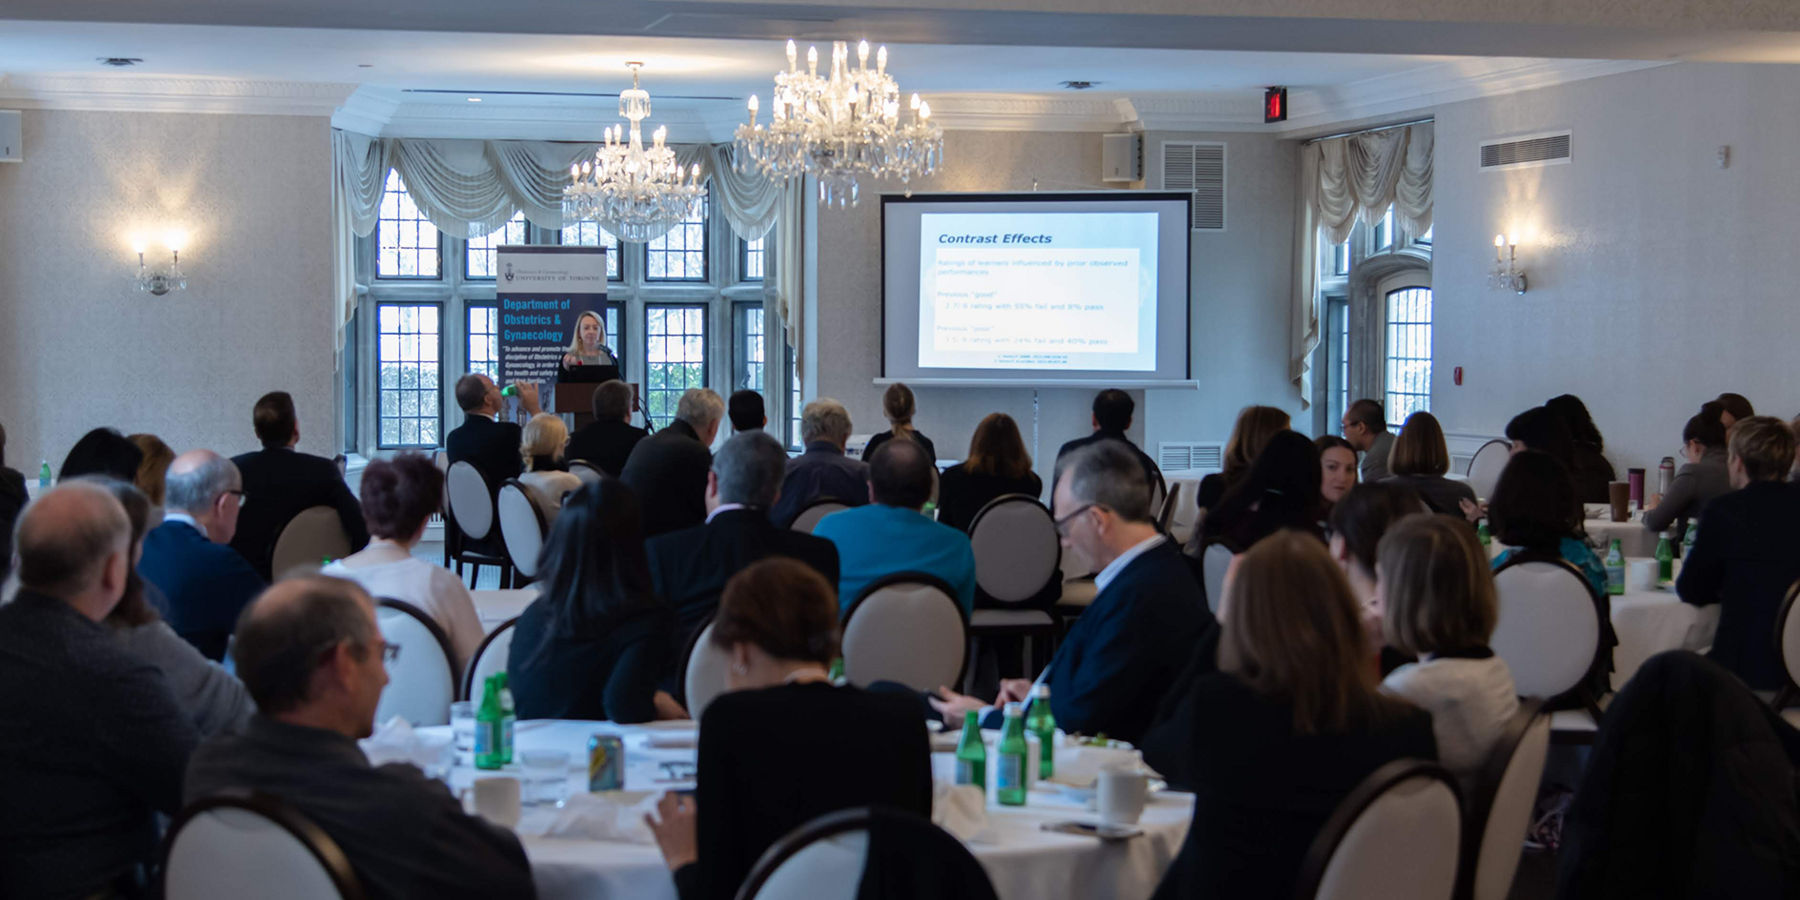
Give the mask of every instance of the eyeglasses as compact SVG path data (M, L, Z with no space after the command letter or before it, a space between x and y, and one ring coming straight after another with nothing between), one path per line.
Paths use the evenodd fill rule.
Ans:
M223 492L228 495L235 495L238 499L238 503L240 507L246 505L248 501L248 496L243 490L228 490Z
M1088 503L1079 507L1067 515L1055 520L1054 524L1058 534L1067 536L1067 527L1079 516L1091 509L1107 509L1103 505L1096 503Z
M378 651L384 664L391 664L397 662L403 645L384 641L380 641L377 645Z

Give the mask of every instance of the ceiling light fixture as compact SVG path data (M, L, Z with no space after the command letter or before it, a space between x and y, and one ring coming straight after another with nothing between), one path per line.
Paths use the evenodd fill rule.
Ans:
M129 67L139 64L144 61L140 58L118 57L101 57L96 59L101 64L112 67Z
M638 73L642 62L628 62L633 78L632 88L619 94L619 115L631 122L627 136L617 124L609 127L592 160L570 167L571 184L563 191L563 216L566 223L588 220L597 221L624 241L645 242L664 235L685 219L693 204L705 194L697 162L685 175L672 148L666 146L667 126L656 128L651 148L643 147L640 122L651 114L650 95L639 87Z
M1093 88L1101 83L1099 82L1080 80L1070 80L1059 83L1066 89L1073 90L1088 90Z

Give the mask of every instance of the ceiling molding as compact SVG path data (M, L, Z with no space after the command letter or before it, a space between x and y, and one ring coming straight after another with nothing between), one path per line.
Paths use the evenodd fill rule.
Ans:
M1099 97L1087 98L1058 97L1050 98L1027 95L990 94L930 94L925 97L931 107L931 120L948 130L1031 132L1096 132L1119 131L1131 120L1123 118L1116 99Z
M21 108L105 111L330 116L358 89L354 84L124 76L60 76L12 75L0 80L0 103Z

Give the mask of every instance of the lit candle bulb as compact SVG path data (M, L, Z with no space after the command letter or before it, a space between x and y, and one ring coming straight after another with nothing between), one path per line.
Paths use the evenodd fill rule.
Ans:
M183 248L186 238L186 233L179 230L171 230L165 234L165 245L173 252L177 253Z
M914 93L911 95L909 108L914 111L916 111L920 108L921 102L920 94Z
M140 264L142 261L142 256L146 251L147 241L140 235L133 235L130 240L133 248L133 252L140 257Z
M691 167L691 181L694 185L699 183L700 169L699 163L694 163Z
M878 74L884 74L888 55L887 49L884 44L878 49L877 56L877 64Z
M582 171L583 175L591 174L592 169L592 161L584 161L582 165Z
M807 59L809 66L809 73L816 75L818 56L816 46L810 46L807 55Z
M918 116L921 121L928 120L930 116L930 108L928 102L923 102L920 104Z
M1518 243L1518 238L1516 233L1509 233L1507 241L1509 246L1516 246Z
M580 166L577 164L572 164L571 169L571 181L578 179L580 174Z
M654 138L655 146L660 148L663 144L666 137L666 126L659 126L654 133Z
M759 107L759 100L756 95L752 95L748 101L748 108L750 115L750 122L754 125Z
M859 42L858 49L858 55L859 65L866 70L870 47L866 39Z
M796 54L797 50L795 42L790 38L786 45L786 55L789 65L790 73L797 70Z

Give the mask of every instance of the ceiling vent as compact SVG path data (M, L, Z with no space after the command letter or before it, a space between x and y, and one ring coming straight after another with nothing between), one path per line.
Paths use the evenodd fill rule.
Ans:
M1191 191L1193 197L1191 226L1194 231L1224 231L1226 227L1225 216L1225 190L1226 148L1224 143L1167 141L1162 144L1162 184L1165 191Z
M1479 168L1483 171L1493 171L1571 163L1571 131L1563 131L1504 140L1484 141L1479 146Z
M1158 444L1158 465L1163 472L1176 472L1194 469L1211 470L1222 470L1223 444L1214 442L1163 442Z

